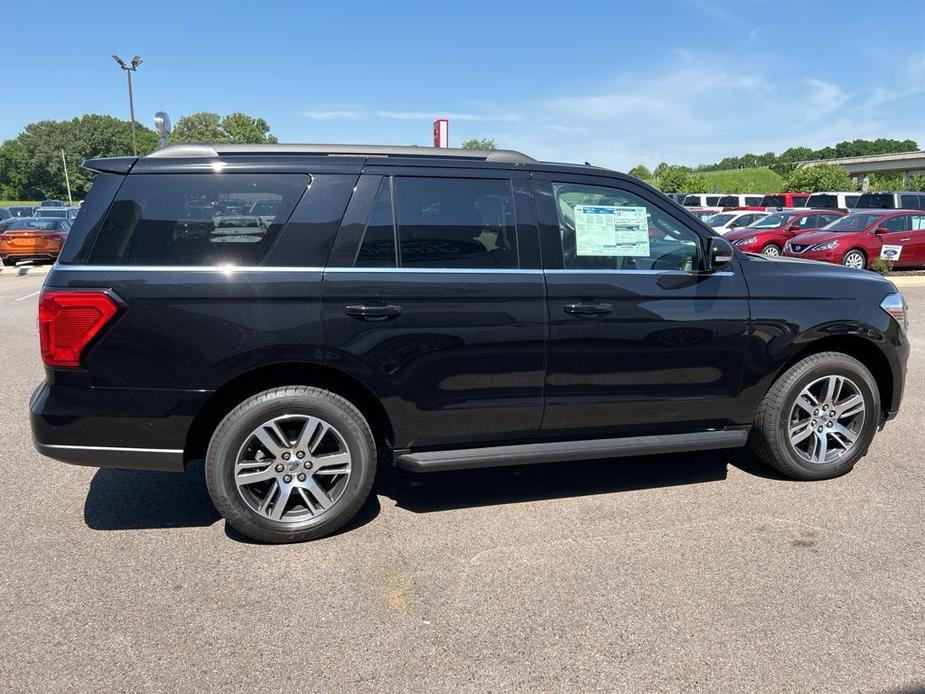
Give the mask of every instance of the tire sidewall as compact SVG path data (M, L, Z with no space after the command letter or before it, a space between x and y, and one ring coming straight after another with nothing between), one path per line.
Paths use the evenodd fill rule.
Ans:
M252 399L228 415L217 429L209 446L205 468L207 485L218 510L237 529L256 539L270 539L274 541L297 541L327 534L349 520L366 499L375 474L375 451L368 428L335 403L326 399L305 395L272 395L265 400ZM239 450L254 429L273 418L294 414L315 416L334 426L340 433L351 456L351 474L346 487L333 509L319 518L297 523L275 521L261 516L251 509L239 493L235 481L234 467Z
M775 434L778 440L778 448L787 458L789 463L803 472L808 479L824 479L838 476L851 470L858 460L865 455L878 427L880 406L879 390L873 378L865 368L854 365L853 361L833 358L813 364L799 375L790 385L777 418ZM830 463L816 465L807 462L793 450L790 442L789 427L789 416L798 396L807 385L819 379L831 375L838 375L848 377L858 386L865 401L866 416L856 447L847 455Z

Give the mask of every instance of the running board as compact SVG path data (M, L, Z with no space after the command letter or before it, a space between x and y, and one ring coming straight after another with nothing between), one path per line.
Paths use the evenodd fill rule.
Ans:
M574 461L643 455L685 452L703 450L741 447L747 443L748 429L744 428L668 435L627 437L619 438L497 446L468 449L416 452L409 452L398 455L395 459L395 466L409 471L424 472L468 469L553 462Z

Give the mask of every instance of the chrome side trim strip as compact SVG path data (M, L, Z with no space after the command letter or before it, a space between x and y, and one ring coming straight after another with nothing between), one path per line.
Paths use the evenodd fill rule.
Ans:
M543 270L539 269L498 269L476 268L387 268L365 267L329 267L324 270L325 273L374 273L397 274L542 274Z
M42 444L46 448L70 450L103 451L130 452L146 453L179 454L183 454L183 449L166 449L144 448L118 447L94 446L68 445Z
M321 267L272 267L250 266L153 266L131 265L96 265L62 264L56 263L52 269L62 271L132 272L192 272L229 274L240 273L270 272L283 273L320 273L325 269Z
M649 270L609 269L548 269L543 272L550 274L616 274L639 275L659 275L682 276L730 276L734 274L732 271L720 271L711 273L705 272L691 272L679 270Z

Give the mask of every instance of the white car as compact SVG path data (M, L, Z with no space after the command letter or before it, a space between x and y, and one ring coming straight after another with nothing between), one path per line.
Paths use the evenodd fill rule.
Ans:
M733 211L720 212L703 218L702 221L719 233L723 235L732 230L746 226L768 215L768 212L756 211Z

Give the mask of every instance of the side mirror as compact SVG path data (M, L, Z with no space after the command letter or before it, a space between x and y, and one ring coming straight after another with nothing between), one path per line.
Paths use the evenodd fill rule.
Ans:
M803 230L802 229L798 224L794 224L787 227L785 231L792 233L797 233Z
M874 234L879 236L880 235L884 234L889 233L889 229L885 227L878 227L874 229Z
M707 272L715 272L729 268L733 258L734 252L732 244L722 237L711 237L708 241Z

